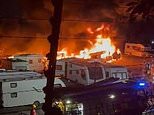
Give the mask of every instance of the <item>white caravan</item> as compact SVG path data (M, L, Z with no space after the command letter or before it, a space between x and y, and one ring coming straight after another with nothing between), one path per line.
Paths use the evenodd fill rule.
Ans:
M58 60L56 64L56 76L62 76L67 78L73 81L77 81L75 82L85 85L89 85L102 80L105 79L105 71L101 64L97 62L90 62L80 59L61 59L63 60Z
M126 43L125 46L124 53L128 55L132 55L142 57L149 57L154 55L151 53L149 53L153 51L151 47L149 46L144 46L143 44L131 43Z
M127 79L128 77L128 71L126 67L113 65L106 65L104 66L106 74L106 78L110 78L110 77L123 79Z
M85 85L89 85L94 83L97 82L113 77L117 77L121 79L126 78L128 77L128 73L126 68L122 66L120 66L106 65L99 62L93 61L94 62L90 61L92 60L88 61L80 59L64 59L62 60L57 60L56 67L56 76L62 76L81 84Z
M77 63L73 62L75 63L71 62L73 63L69 63L68 67L69 66L67 77L67 78L77 82L81 84L88 85L101 81L105 79L105 71L103 67L104 66L99 63L95 62L91 63L87 62L83 63Z
M27 74L23 72L22 73L20 72L3 72L1 73L0 74L0 106L3 107L12 107L19 106L28 105L32 104L37 101L41 103L44 103L45 100L44 99L45 95L42 89L46 86L46 79L44 75L39 74L35 75L37 73L33 74L28 72ZM54 82L55 87L66 87L66 86L63 81L58 78L55 78L55 84Z
M4 76L6 76L6 78L11 77L9 78L14 77L12 78L17 77L39 77L43 75L41 74L36 72L30 71L22 71L10 70L0 69L0 79L4 77L5 78Z
M23 70L23 71L27 70L39 72L43 72L44 69L46 65L46 59L43 55L37 54L20 54L22 55L17 55L13 56L12 61L12 69L19 71L19 70Z

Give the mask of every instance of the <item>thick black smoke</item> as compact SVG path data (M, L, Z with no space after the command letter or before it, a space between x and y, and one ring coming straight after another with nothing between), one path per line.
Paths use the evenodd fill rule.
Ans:
M48 20L51 14L49 10L51 9L46 9L45 4L43 0L0 0L0 49L4 49L7 53L14 53L24 51L30 47L31 42L36 41L38 34L42 34L44 35L49 33L50 31L50 26Z
M21 51L26 51L27 49L31 49L30 52L33 49L37 50L37 48L33 46L33 48L30 48L35 40L35 43L37 40L38 45L36 46L41 46L43 47L38 47L38 51L44 49L48 46L48 44L44 46L40 44L43 43L38 41L46 40L46 38L50 33L51 26L48 21L49 18L52 14L52 10L53 8L50 0L0 0L0 38L1 42L0 43L0 47L7 50L8 51L14 52ZM72 0L64 0L63 17L64 21L62 22L61 36L60 45L59 47L62 48L63 46L67 46L67 40L69 41L76 42L74 48L71 49L76 49L80 47L79 43L79 39L85 37L85 41L87 38L87 36L86 29L88 27L98 27L101 25L101 21L104 21L111 22L115 14L116 16L115 9L118 5L113 1L115 0L99 0L95 1L91 0L80 0L76 1ZM77 21L65 21L66 20L79 20ZM98 20L100 20L100 22L94 22ZM96 20L92 23L91 20ZM4 43L8 45L4 45L4 44ZM85 21L82 20L87 20ZM43 37L40 36L45 36ZM75 38L80 38L78 39ZM85 42L83 43L86 44Z

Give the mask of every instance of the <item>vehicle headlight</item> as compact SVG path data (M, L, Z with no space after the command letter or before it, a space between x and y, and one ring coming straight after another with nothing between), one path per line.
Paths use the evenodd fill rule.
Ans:
M109 97L110 99L114 99L116 96L114 94L110 94Z
M73 102L69 99L68 98L65 102L67 103L65 104L69 104Z

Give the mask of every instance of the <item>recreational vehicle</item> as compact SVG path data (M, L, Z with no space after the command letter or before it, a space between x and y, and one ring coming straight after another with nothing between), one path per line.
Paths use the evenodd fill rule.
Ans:
M104 80L108 78L114 77L122 79L128 77L127 73L128 73L126 68L121 66L114 66L108 65L108 66L100 62L96 61L88 61L80 59L73 59L75 60L69 59L64 59L62 60L58 60L56 64L56 76L60 76L58 75L65 77L69 79L77 82L78 83L85 85L89 85L94 83L97 82Z
M153 56L153 52L152 54L153 51L151 47L150 46L146 46L142 44L132 43L127 43L126 42L125 47L124 53L128 55L132 55L142 57L149 57Z
M126 67L113 65L105 65L105 68L106 78L110 78L110 77L123 79L127 79L128 77L128 71Z
M102 80L105 79L105 73L104 69L101 64L96 62L92 63L86 61L81 59L73 59L75 60L69 59L64 59L62 60L58 60L56 64L56 76L59 76L60 75L78 83L85 85L89 85Z
M17 55L13 56L12 61L12 69L17 70L17 71L20 70L25 70L23 71L27 70L39 72L43 72L44 68L45 68L46 60L44 56L39 54L20 54L22 55Z
M32 104L37 101L38 102L43 103L44 101L45 94L44 93L42 90L46 85L46 77L43 75L31 72L1 72L0 75L0 106L3 107L12 107L19 106L28 105ZM54 87L66 87L65 83L59 78L55 78Z

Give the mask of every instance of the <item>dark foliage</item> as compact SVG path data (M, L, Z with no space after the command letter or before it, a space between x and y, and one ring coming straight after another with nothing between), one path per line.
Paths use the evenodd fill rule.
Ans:
M130 14L129 20L132 22L136 20L137 20L138 17L141 17L141 19L146 20L150 20L154 18L154 0L138 0L131 2L127 4L128 7L127 12L131 13Z

